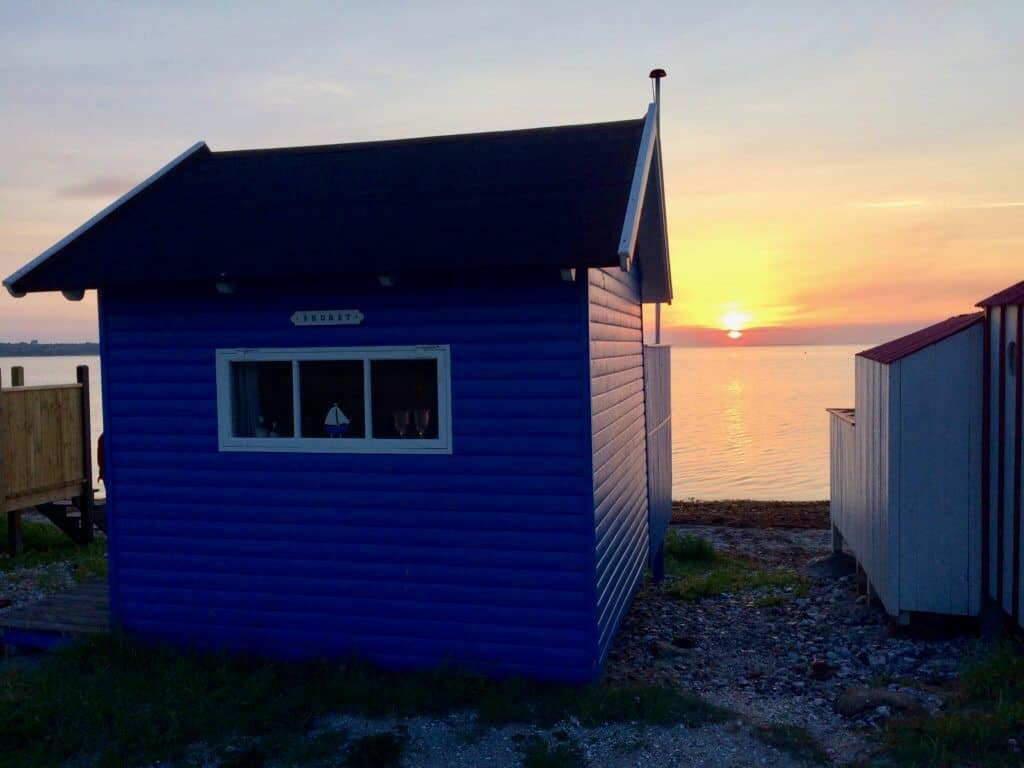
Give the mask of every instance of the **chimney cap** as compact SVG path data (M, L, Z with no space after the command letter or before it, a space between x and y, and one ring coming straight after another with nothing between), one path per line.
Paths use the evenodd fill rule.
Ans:
M650 71L649 76L652 79L659 79L663 78L667 76L665 69L657 68Z

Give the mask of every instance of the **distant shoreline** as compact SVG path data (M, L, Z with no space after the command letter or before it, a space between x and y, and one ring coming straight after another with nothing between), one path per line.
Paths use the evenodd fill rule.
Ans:
M49 343L27 342L17 342L13 343L0 343L0 357L32 357L55 356L83 356L99 354L99 344L94 342L74 343Z

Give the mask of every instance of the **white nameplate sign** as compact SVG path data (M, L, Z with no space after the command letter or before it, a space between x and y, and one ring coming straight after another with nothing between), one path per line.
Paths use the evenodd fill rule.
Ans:
M359 309L343 309L339 310L297 311L291 316L291 322L297 326L321 326L344 325L356 325L361 323L365 317Z

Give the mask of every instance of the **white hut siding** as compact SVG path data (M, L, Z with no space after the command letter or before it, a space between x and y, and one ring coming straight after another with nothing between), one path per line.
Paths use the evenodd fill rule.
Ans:
M989 307L987 324L988 342L989 389L988 498L987 518L988 522L989 596L1024 627L1024 580L1021 573L1024 530L1021 524L1020 498L1024 495L1024 482L1017 465L1024 450L1024 439L1018 430L1018 411L1022 406L1018 380L1020 376L1021 316L1022 306L1013 304ZM1011 345L1016 345L1017 355L1012 360L1009 352Z
M888 364L860 356L856 358L856 426L832 416L832 522L868 576L869 581L890 616L912 611L974 616L979 611L981 588L981 438L983 421L982 386L977 374L982 364L983 327L978 323Z
M1002 454L1003 472L1002 494L1004 551L1003 564L1004 590L1003 595L1004 610L1019 618L1024 614L1012 603L1016 593L1019 605L1019 589L1015 589L1014 580L1020 569L1019 544L1021 529L1018 517L1015 513L1015 468L1016 378L1010 369L1007 351L1011 344L1019 344L1017 337L1019 307L1011 305L1002 308L1005 339L1001 352L1003 372L998 379L1005 383L1002 389L1003 407Z
M830 507L833 528L841 532L848 529L846 511L862 501L861 487L857 481L859 476L855 425L852 412L841 409L830 410Z
M986 448L988 452L988 506L987 511L989 560L988 565L989 575L990 595L997 603L1001 603L1003 579L999 571L999 565L1002 559L1000 553L1001 531L999 509L999 484L998 480L1000 427L1002 416L999 404L999 385L1000 358L1003 353L1000 341L1001 307L990 310L987 325L987 347L991 386L989 406L987 415L989 439Z
M889 416L890 385L889 366L858 356L855 369L856 382L857 456L858 481L862 486L860 502L851 509L846 531L841 532L868 576L871 584L887 609L894 604L895 580L890 573L890 564L894 559L891 553L889 494L890 421Z
M895 512L900 610L973 615L980 609L981 579L981 480L982 420L981 371L982 325L976 325L893 364L894 395L890 405L895 422L898 418L898 441L894 441L891 465L893 508Z

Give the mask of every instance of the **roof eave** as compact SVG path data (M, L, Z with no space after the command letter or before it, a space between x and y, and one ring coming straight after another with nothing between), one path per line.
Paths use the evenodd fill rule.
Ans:
M980 301L976 305L977 307L984 308L1014 304L1024 304L1024 281L1021 281Z
M668 243L659 124L658 103L652 101L647 109L618 248L619 265L623 271L629 271L638 251L643 264L642 285L642 301L646 303L670 302L672 298L672 285Z
M138 184L34 259L1 282L13 298L21 298L33 289L20 289L18 283L53 256L156 182L171 172L185 161L202 150L209 151L205 141L199 141L165 165L156 172Z

